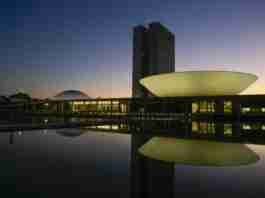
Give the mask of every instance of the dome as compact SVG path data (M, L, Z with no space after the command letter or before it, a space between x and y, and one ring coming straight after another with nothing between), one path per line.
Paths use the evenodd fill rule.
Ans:
M19 92L15 94L10 96L9 98L11 102L29 102L31 101L31 97L27 94L25 93Z
M86 132L81 130L81 129L70 128L68 129L59 129L55 132L58 134L62 136L69 137L76 137L80 136L84 133Z
M229 95L235 95L240 93L248 87L257 80L257 76L252 74L239 72L227 71L188 71L184 72L177 72L162 74L154 75L146 77L140 80L140 84L146 88L152 93L156 96L163 97L186 96L206 96Z
M83 92L76 90L68 90L61 92L50 99L53 100L81 100L92 99Z

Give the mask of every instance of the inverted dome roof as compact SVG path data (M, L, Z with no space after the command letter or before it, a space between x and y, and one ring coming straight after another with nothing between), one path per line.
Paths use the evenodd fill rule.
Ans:
M162 74L154 75L146 77L140 80L140 83L152 93L157 96L162 97L187 96L202 96L225 95L235 95L240 93L257 80L257 76L252 74L239 72L227 71L188 71L184 72L177 72Z
M55 100L77 100L88 99L92 99L83 92L76 90L68 90L61 92L50 99Z

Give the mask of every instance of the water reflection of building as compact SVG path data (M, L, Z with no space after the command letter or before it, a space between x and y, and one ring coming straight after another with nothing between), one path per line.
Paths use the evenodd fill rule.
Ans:
M235 122L223 121L215 121L206 120L202 121L192 121L191 126L192 124L191 128L192 134L203 135L209 135L223 137L237 137L246 138L246 140L250 140L251 141L255 140L254 142L260 141L264 141L263 140L265 136L265 122L263 121L243 121L239 122L239 121ZM259 137L261 138L256 138Z
M9 135L9 144L14 144L14 132L10 132Z
M71 129L58 129L57 128L56 133L62 136L69 137L78 137L82 135L82 134L86 132L87 131L82 130L79 128L73 128Z
M150 137L141 135L133 133L131 137L131 198L151 198L161 196L170 198L174 198L174 163L168 163L150 159L139 154L138 149L152 137Z

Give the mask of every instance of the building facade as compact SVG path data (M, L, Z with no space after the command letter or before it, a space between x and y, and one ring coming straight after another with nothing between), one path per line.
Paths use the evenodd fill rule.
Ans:
M175 72L175 39L174 34L169 31L166 27L157 22L152 22L147 27L139 25L133 28L133 73L132 80L133 78L132 89L132 97L139 97L150 96L150 94L145 88L140 85L139 80L147 76L164 73Z

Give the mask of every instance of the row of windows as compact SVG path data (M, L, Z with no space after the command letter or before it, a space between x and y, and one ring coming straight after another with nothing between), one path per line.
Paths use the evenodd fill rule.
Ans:
M102 103L92 104L74 103L72 109L74 112L85 111L93 111L108 112L112 111L113 112L121 112L125 113L129 110L128 109L126 104L112 103L112 105L109 103Z
M120 102L116 100L110 101L111 100L108 100L104 101L78 101L70 102L65 105L64 106L64 109L71 109L74 111L106 111L127 112L129 111L129 105L125 103L120 103ZM202 100L198 101L192 102L192 113L213 113L217 112L232 113L232 109L233 105L231 100L225 100L222 105L222 103L218 104L215 100L210 101L206 100ZM144 109L143 112L147 112L152 111L152 110L157 108L157 111L163 110L166 111L179 111L181 112L186 110L184 110L176 107L169 104L167 108L164 107L166 106L159 106L159 104L154 104L154 106L149 106L152 107L148 109ZM245 106L241 106L241 113L245 114L252 113L265 113L265 106L257 107ZM43 107L38 107L38 109L51 109L55 106L54 105L47 103L42 106ZM66 108L65 106L69 106L69 108Z
M265 130L265 124L257 124L253 123L249 124L245 123L243 124L242 125L242 129L245 130Z
M192 132L203 134L215 134L217 130L217 124L212 122L194 122L196 121L192 122ZM265 123L241 123L240 128L242 130L250 131L251 130L259 130L265 131ZM221 126L220 130L223 130L223 134L226 135L232 135L232 130L233 128L232 123L224 123L218 125Z
M97 104L102 105L111 105L111 104L115 105L119 104L119 101L74 101L73 104L76 105L88 105L92 104L93 105Z
M217 108L216 102L212 101L199 101L197 102L193 102L192 105L192 113L199 113L212 112L216 112L216 108ZM230 101L224 101L223 108L225 113L231 113L232 111L232 102Z
M216 102L212 101L200 101L196 102L193 102L192 105L192 113L202 113L213 112L217 112L217 107ZM265 113L265 107L241 107L241 112L244 113ZM223 109L224 113L232 113L232 101L224 101L223 105Z
M241 110L242 113L265 113L265 107L242 107Z
M195 132L203 134L215 134L217 130L217 126L216 123L210 122L192 122L192 132ZM224 135L231 135L232 133L232 124L230 123L224 123L223 126L223 131Z

